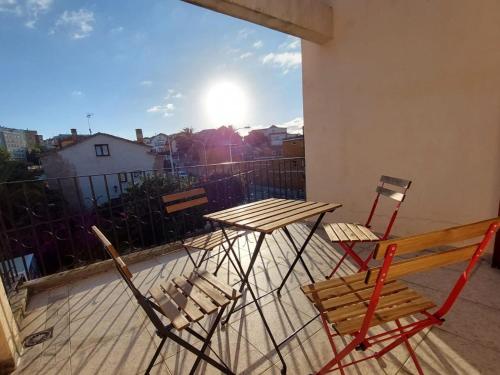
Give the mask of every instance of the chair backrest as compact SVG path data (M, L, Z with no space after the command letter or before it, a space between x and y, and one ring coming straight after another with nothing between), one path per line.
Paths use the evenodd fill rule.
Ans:
M165 211L169 214L185 210L194 207L203 205L208 203L208 199L204 188L196 188L191 190L162 196L162 200L165 205Z
M93 232L97 237L100 241L104 247L106 251L113 260L119 272L126 281L131 282L133 276L128 267L111 243L101 231L96 226L92 226L91 228Z
M382 175L377 186L376 191L377 194L373 204L368 218L365 224L366 228L371 226L371 221L375 213L380 197L384 197L389 198L397 202L387 227L384 232L383 236L380 238L383 240L387 239L392 228L400 207L406 196L406 193L410 186L412 181L404 179Z
M369 284L382 284L390 279L417 272L425 271L459 262L468 261L465 271L460 276L444 304L434 315L439 319L448 312L469 278L470 273L495 233L500 227L500 217L487 220L413 236L382 241L377 244L374 254L374 259L384 259L382 266L368 269L365 282ZM451 244L461 242L460 247L441 251L392 263L394 256L421 251ZM465 240L473 243L464 244Z

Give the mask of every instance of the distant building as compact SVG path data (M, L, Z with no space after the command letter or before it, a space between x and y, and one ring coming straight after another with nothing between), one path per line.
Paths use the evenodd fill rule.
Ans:
M268 128L262 129L257 129L252 131L263 133L268 139L271 146L282 146L284 138L285 139L286 139L288 135L286 127L280 127L273 125Z
M158 155L162 155L164 160L164 168L171 168L170 158L177 153L176 143L174 134L169 136L163 133L157 134L151 137L142 137L142 129L136 129L137 142L142 143L151 147L152 152ZM172 147L172 151L171 153L170 147ZM175 160L173 160L175 165Z
M162 168L161 161L151 150L150 146L108 134L102 133L97 133L75 142L68 146L46 152L41 158L42 165L47 178L86 176L96 176L92 177L67 178L61 180L65 197L71 205L83 204L90 207L94 202L100 204L117 197L130 186L141 179L144 171ZM54 188L58 188L58 182L53 180ZM72 135L76 137L76 133Z
M288 138L283 141L282 152L282 156L287 158L294 157L304 157L305 155L304 140L304 136L296 136L298 137Z
M34 148L39 145L39 141L37 131L32 130L28 130L16 129L4 127L0 127L0 146L6 149L9 153L12 159L17 160L26 160L27 155L28 151L30 151Z

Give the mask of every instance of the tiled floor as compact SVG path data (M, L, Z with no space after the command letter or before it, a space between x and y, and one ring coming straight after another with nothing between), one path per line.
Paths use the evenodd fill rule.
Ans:
M116 272L110 271L30 297L27 315L22 324L23 336L54 326L54 337L49 341L25 350L16 374L132 374L143 373L159 341L149 323ZM500 271L490 268L487 255L475 273L444 325L411 339L426 374L497 374L500 367ZM279 359L264 331L262 323L254 306L250 305L232 316L228 328L218 329L213 340L213 347L236 373L257 374L280 374ZM273 294L262 299L263 310L278 340L314 317L315 310L297 287L308 280L299 264L286 286L285 294L279 299ZM333 356L318 318L281 348L288 367L288 374L308 374L318 369ZM250 280L259 295L279 285L294 254L283 234L279 232L267 238ZM159 279L167 279L191 271L191 264L183 251L161 256L129 266L134 275L134 283L144 292ZM346 374L412 374L416 370L404 347L398 347L379 362L372 360L347 368ZM442 300L460 272L462 264L423 274L416 275L406 278L410 285L437 301ZM188 374L194 359L193 355L172 342L167 343L154 368L154 374ZM318 235L312 239L305 258L316 280L321 279L337 261L339 253ZM239 241L238 249L245 267L257 238L251 234ZM236 282L238 278L231 267L223 267L218 276L228 282ZM292 231L293 236L302 242L308 231L306 225L295 225ZM199 367L199 374L217 374L216 370L207 364ZM342 268L343 274L352 273L352 266L347 265ZM216 264L211 260L206 267L212 271ZM189 339L194 345L201 344L195 339Z

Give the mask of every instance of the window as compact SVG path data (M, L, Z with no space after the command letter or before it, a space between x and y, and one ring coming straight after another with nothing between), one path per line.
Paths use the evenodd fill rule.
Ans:
M127 172L122 172L124 173L119 173L119 179L120 183L126 183L128 180L127 176Z
M110 156L108 144L96 144L95 147L96 156L100 157L103 156Z

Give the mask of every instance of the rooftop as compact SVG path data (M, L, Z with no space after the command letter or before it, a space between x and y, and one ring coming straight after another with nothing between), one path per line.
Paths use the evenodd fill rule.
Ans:
M150 324L116 271L112 270L34 295L30 298L25 319L22 323L23 336L54 326L53 338L41 344L25 349L16 374L135 374L144 372L159 341ZM411 339L426 374L457 373L461 374L496 373L500 365L500 327L497 322L500 311L500 294L496 292L500 278L500 271L490 267L491 253L484 256L444 325L430 329ZM217 328L213 346L236 373L259 374L279 374L280 370L278 358L262 327L262 323L254 307L250 305L232 317L227 328ZM264 311L279 341L315 316L315 310L299 289L300 285L308 283L302 268L297 266L281 298L271 294L261 300ZM333 354L318 318L281 348L291 374L306 374L319 369ZM250 279L258 294L262 294L278 286L295 256L283 233L278 231L267 238ZM184 251L154 257L145 261L130 265L135 285L145 292L160 279L167 280L190 271L192 266ZM426 273L409 276L405 279L414 288L436 301L442 301L462 270L464 264L458 264ZM391 374L416 373L405 347L401 346L384 357L383 363L372 360L347 368L346 374L374 373ZM305 253L305 258L315 279L319 280L330 271L341 253L333 248L318 230ZM164 374L187 374L194 357L172 341L167 343L152 372ZM245 268L256 241L254 233L238 240L237 247ZM237 275L226 263L217 276L230 284L238 281ZM293 235L300 243L308 233L306 224L297 224L290 228ZM207 364L198 367L198 373L213 374L219 373ZM340 272L347 274L354 272L354 267L345 263ZM216 259L206 262L207 269L214 271Z

